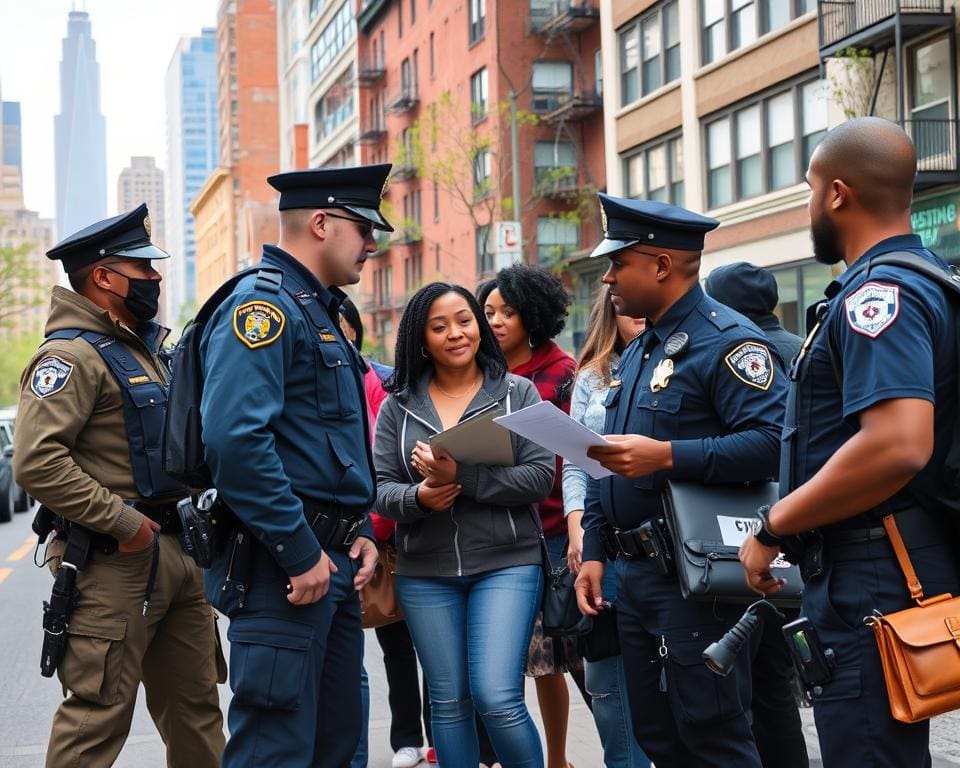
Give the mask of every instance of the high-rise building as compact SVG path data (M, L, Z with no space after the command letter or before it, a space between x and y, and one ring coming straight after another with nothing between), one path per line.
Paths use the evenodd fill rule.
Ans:
M2 101L2 91L0 91L0 210L18 210L24 207L22 176L22 143L20 108L19 102Z
M204 27L200 36L182 38L176 48L166 73L167 144L166 195L166 240L168 249L173 255L167 270L166 285L167 320L176 325L184 312L189 313L195 302L196 295L194 219L189 207L218 161L217 74L216 59L216 30Z
M156 166L154 156L133 156L128 167L124 168L119 175L117 189L117 207L119 213L132 210L142 203L146 203L149 210L152 228L151 235L152 242L162 249L166 248L165 223L164 172Z
M63 237L107 216L105 120L100 110L100 78L89 14L83 11L71 11L68 16L68 33L62 44L62 59L60 65L60 112L55 118L56 196L56 217L58 237Z
M316 1L309 3L309 11L302 0L277 0L277 59L279 87L280 151L280 170L284 171L307 168L309 162L308 87L310 83L310 69L306 39L308 21L312 27L320 4Z
M378 353L389 356L401 313L411 294L425 282L443 278L472 288L518 258L560 272L575 297L561 343L572 350L580 342L601 264L586 257L602 233L596 191L605 187L603 105L599 12L595 2L535 0L500 3L474 0L458 3L399 0L371 0L358 11L359 50L352 65L349 44L353 4L324 3L321 14L337 14L310 35L312 133L325 141L324 157L343 155L336 142L345 142L356 118L363 162L394 162L385 206L397 231L366 264L361 281L361 304L371 339L382 346Z
M265 180L279 169L279 142L277 64L276 0L221 0L217 30L217 56L219 120L219 166L208 178L192 204L196 227L196 296L199 303L230 275L258 260L263 242L276 243L279 233L276 193Z

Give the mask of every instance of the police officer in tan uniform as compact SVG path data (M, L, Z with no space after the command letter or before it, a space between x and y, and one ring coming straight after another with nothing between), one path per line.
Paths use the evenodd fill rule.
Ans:
M226 675L216 637L214 613L204 597L201 571L181 549L176 501L188 492L161 472L159 451L168 373L156 352L168 331L152 321L157 312L161 277L151 262L169 256L151 244L148 210L144 204L135 210L93 225L60 242L46 256L61 261L74 291L54 287L44 341L22 376L15 449L17 482L57 517L57 535L47 549L53 571L58 572L72 525L89 538L91 555L76 577L79 598L67 621L67 645L57 669L66 697L54 716L46 766L109 766L115 761L129 732L139 684L144 683L148 708L167 747L167 765L200 768L218 766L225 741L216 683Z

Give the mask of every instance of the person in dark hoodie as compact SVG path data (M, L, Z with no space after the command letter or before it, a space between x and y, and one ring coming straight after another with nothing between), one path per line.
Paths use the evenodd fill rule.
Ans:
M777 350L787 367L800 350L803 340L785 329L773 311L779 302L777 283L773 274L761 267L745 262L737 262L718 267L711 271L706 279L704 287L708 295L746 316L758 326Z
M373 451L378 485L376 512L398 521L397 593L429 685L434 743L443 768L477 768L480 755L473 709L481 714L498 756L510 768L542 768L543 758L539 735L523 701L522 669L542 591L541 553L534 506L549 494L556 471L552 453L511 433L513 466L467 465L447 455L432 454L428 438L497 405L514 411L541 401L534 386L526 379L507 373L505 359L474 297L461 286L433 282L417 291L408 303L398 329L394 373L384 385L391 394L381 406Z
M763 623L760 642L752 666L752 729L763 768L806 768L809 763L800 717L793 691L794 666L777 622L769 620ZM773 311L779 300L776 278L767 270L746 262L738 262L719 267L710 272L705 282L705 290L708 295L751 319L763 332L788 366L800 350L803 340L783 328ZM788 613L788 621L797 618L799 611L782 608Z
M576 361L552 341L564 327L570 297L559 278L551 272L539 266L518 264L499 270L495 279L481 285L478 290L478 299L504 354L510 373L530 379L536 386L541 398L569 413ZM565 752L569 707L569 693L563 673L570 672L589 706L590 698L585 692L583 663L573 638L556 639L544 636L539 620L536 625L527 663L526 674L534 678L544 724L547 749L547 768L568 768ZM563 562L566 556L568 537L563 510L561 469L563 460L557 456L556 478L549 497L540 503L539 511L548 549L554 562Z

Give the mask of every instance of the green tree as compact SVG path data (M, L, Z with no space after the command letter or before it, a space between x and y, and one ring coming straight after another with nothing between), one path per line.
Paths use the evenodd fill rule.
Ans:
M43 303L45 298L41 291L37 290L42 271L31 263L30 254L35 248L34 244L26 243L16 247L0 247L0 329L11 326L15 317ZM0 231L4 223L0 220Z
M12 336L0 338L0 406L6 406L15 405L19 398L19 383L21 374L42 341L42 335L39 331L34 334L19 336Z
M872 51L864 48L848 47L836 53L833 59L837 64L831 73L829 78L831 99L839 106L847 119L862 117L870 115L874 92L878 80L883 74Z

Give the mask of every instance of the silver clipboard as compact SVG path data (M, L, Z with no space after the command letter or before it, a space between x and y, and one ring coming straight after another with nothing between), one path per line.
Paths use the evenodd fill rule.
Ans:
M510 431L494 422L494 418L504 415L506 410L502 407L496 407L475 416L431 437L429 441L432 451L442 450L450 455L455 461L469 465L484 464L494 466L514 466L514 459Z

